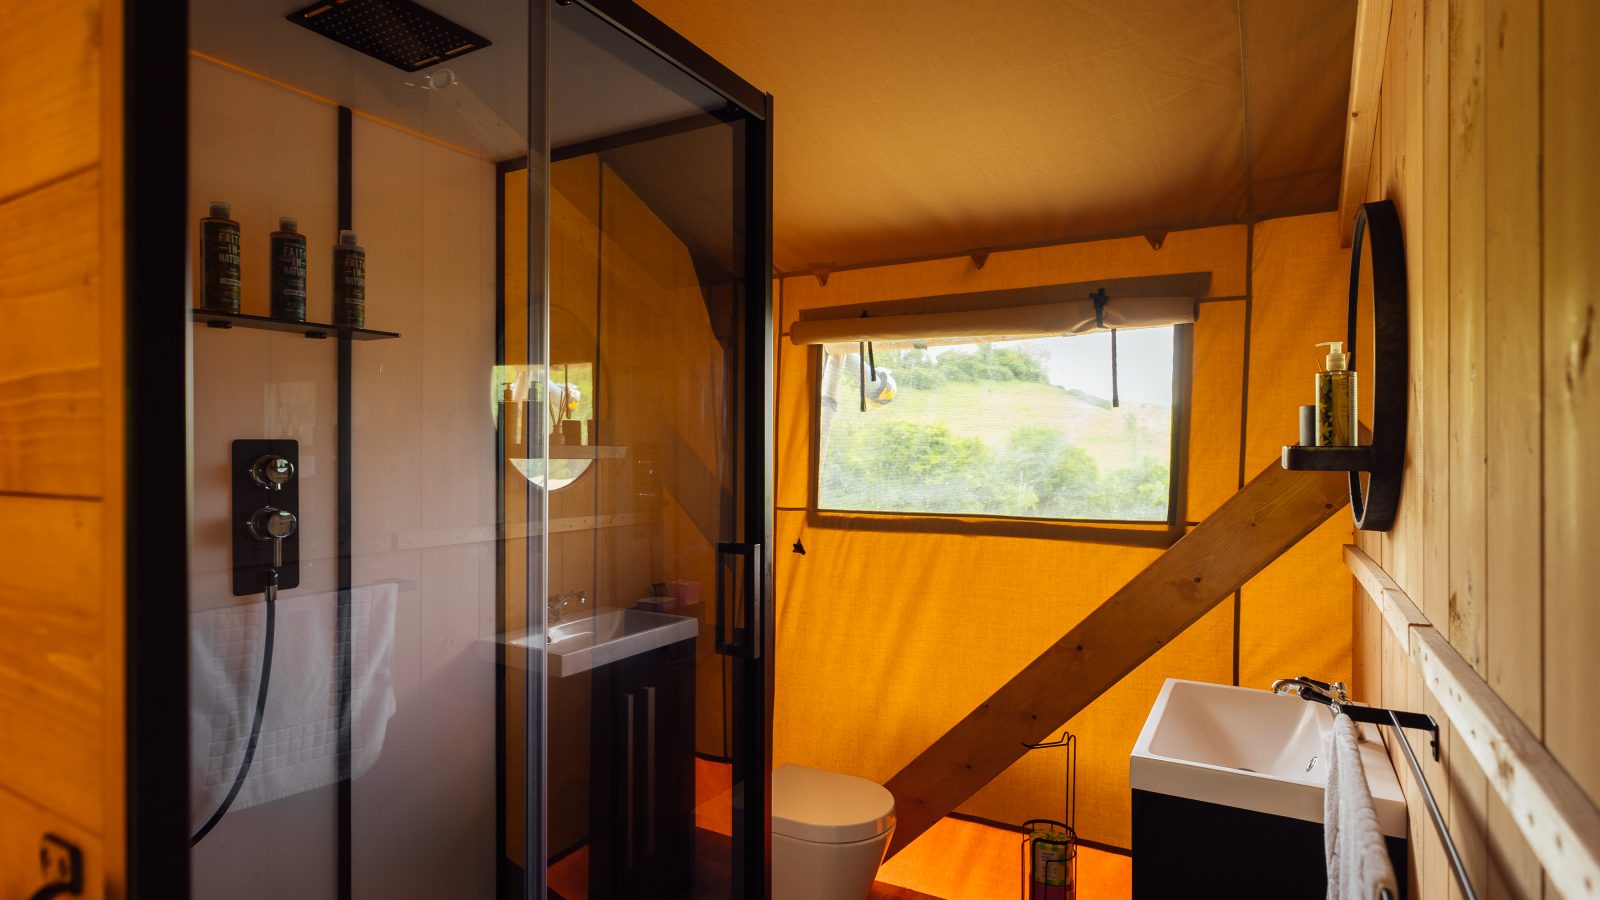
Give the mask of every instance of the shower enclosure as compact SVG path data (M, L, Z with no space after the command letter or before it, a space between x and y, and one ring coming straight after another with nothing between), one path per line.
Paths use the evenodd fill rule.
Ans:
M189 5L186 195L188 199L191 528L187 637L191 897L762 897L768 892L771 648L771 100L626 0L326 0L243 0ZM333 249L348 232L364 257Z

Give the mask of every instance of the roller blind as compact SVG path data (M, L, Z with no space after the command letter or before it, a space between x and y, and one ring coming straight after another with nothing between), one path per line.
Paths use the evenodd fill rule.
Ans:
M800 319L791 326L790 337L795 346L866 341L886 344L898 341L938 341L942 339L970 339L976 336L1017 338L1091 333L1096 331L1193 323L1198 298L1207 292L1209 273L1146 279L1141 278L935 296L802 312Z

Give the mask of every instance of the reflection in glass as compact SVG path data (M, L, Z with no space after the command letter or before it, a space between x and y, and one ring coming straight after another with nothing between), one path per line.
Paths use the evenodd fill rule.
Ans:
M549 885L562 896L620 897L730 896L733 816L728 673L714 636L719 541L734 540L743 282L742 218L735 188L743 132L720 97L575 5L554 12L550 191L551 393L566 400L567 413L551 412L549 584L553 596L584 594L589 608L564 607L549 640Z

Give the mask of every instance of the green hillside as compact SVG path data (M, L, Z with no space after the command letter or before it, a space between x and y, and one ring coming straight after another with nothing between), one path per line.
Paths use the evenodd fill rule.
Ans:
M1013 430L1025 426L1063 430L1069 444L1081 447L1098 459L1167 460L1170 453L1170 408L1147 404L1124 404L1117 409L1089 401L1085 394L1042 382L993 381L977 383L947 383L923 389L902 385L895 399L883 407L870 407L865 415L854 409L841 409L842 415L925 424L943 424L958 435L978 438L996 452L1004 448ZM944 410L981 410L979 417L947 415Z
M859 410L857 379L847 365L825 412L819 499L823 508L1148 521L1165 520L1167 512L1170 446L1170 409L1150 404L1127 404L1112 409L1106 400L1047 383L1043 369L1014 356L993 355L975 360L969 358L893 368L898 389L891 401Z

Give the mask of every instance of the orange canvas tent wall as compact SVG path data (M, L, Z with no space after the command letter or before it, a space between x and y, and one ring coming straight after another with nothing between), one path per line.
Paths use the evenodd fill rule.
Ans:
M967 256L836 272L824 283L810 275L782 278L778 290L777 667L774 758L884 781L1159 554L1160 547L1064 539L1049 527L1009 525L1003 532L979 520L934 533L909 516L820 516L810 509L816 375L812 349L792 346L786 333L804 308L1098 279L1207 271L1212 281L1195 326L1187 469L1187 517L1200 521L1296 437L1296 407L1311 400L1312 375L1321 363L1314 342L1343 337L1347 252L1339 250L1332 213L1170 233L1158 247L1141 236L994 253L980 269ZM1339 561L1338 546L1350 539L1350 520L1337 516L1067 724L1080 738L1078 822L1082 838L1114 846L1129 846L1127 757L1161 682L1176 677L1264 687L1272 678L1303 674L1342 680L1350 674L1350 577ZM964 804L960 812L1004 823L1059 814L1063 801L1062 760L1047 751L1031 754Z

